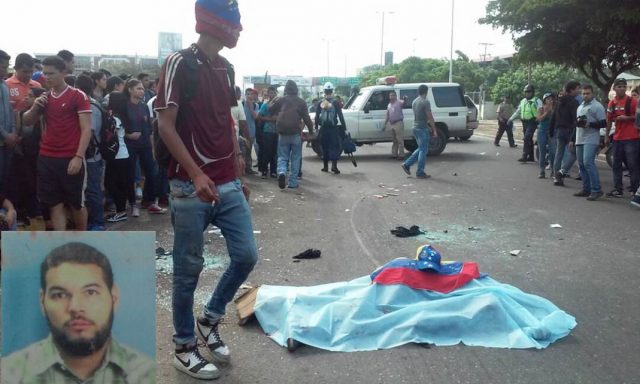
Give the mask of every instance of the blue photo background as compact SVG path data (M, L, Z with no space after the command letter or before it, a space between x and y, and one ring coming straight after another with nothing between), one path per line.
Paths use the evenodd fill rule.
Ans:
M147 355L154 361L156 350L156 290L155 267L155 232L2 232L2 356L6 356L48 336L48 326L39 306L40 275L39 268L46 255L57 246L70 242L81 242L92 246L106 255L112 266L115 282L120 288L120 305L115 311L112 333L117 341Z

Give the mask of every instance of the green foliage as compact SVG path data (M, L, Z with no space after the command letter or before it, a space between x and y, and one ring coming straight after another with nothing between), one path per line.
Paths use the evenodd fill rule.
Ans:
M522 63L554 63L579 69L583 73L603 92L607 92L615 78L621 73L640 66L640 1L632 0L492 0L487 5L485 18L480 19L480 23L492 25L512 34L518 51L518 60Z
M374 65L366 67L361 71L362 83L363 86L374 85L376 79L387 76L396 75L399 83L438 82L447 82L449 74L449 61L445 59L434 59L430 58L424 59L417 57L409 57L400 63L387 66ZM489 86L493 85L498 76L493 68L483 68L477 63L472 62L464 53L457 51L458 58L453 61L453 82L461 84L466 91L477 91L481 85ZM508 69L508 64L502 60L502 70ZM485 82L488 78L493 80L489 83Z
M543 94L547 92L553 92L557 94L569 80L576 80L582 84L590 82L583 74L579 73L575 70L570 70L561 66L553 64L545 64L541 65L532 65L531 70L531 83L535 88L535 93L537 97L542 98ZM523 97L523 87L528 84L528 67L521 66L513 71L502 74L498 77L495 85L490 92L491 98L495 103L499 103L504 95L509 96L512 103L517 104L519 100Z

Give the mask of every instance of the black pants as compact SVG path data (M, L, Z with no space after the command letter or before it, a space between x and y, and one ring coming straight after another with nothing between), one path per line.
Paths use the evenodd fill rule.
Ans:
M130 171L133 166L131 158L127 158L123 159L118 159L107 162L105 174L105 187L114 200L117 212L122 212L126 210L126 203L127 199L132 207L135 203L135 194L133 178L130 176L132 175Z
M39 215L39 207L36 195L37 191L36 187L37 173L37 156L26 156L16 152L13 155L9 169L9 177L10 183L6 183L6 188L9 198L13 203L20 218L27 216L33 218Z
M508 141L510 146L514 146L515 144L513 132L513 127L512 125L508 125L506 121L504 121L498 120L498 126L499 126L497 134L494 143L498 145L505 131L507 132Z
M278 133L263 133L262 138L262 143L260 144L259 157L259 171L263 173L272 174L277 174L277 160L278 138Z
M523 157L529 161L535 161L534 152L534 144L533 139L535 132L537 128L537 123L534 118L529 120L523 120L523 132L524 136Z

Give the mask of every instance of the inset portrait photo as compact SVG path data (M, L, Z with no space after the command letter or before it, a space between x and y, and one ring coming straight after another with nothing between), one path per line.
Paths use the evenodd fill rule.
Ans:
M20 384L43 383L156 383L155 340L156 296L154 247L155 232L4 232L2 238L2 356L0 378L2 383Z

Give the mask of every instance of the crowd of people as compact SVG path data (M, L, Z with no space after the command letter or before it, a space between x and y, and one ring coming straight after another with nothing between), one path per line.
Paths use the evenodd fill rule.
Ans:
M503 133L507 132L510 147L517 148L513 136L513 122L518 119L522 121L524 141L522 157L518 161L522 163L533 162L537 163L539 169L538 178L546 179L546 170L550 171L554 186L563 186L565 178L570 177L570 171L577 159L579 172L576 178L582 182L582 189L573 196L584 197L589 201L596 201L604 196L612 198L625 198L625 192L631 193L631 205L640 207L640 112L638 105L640 87L633 88L628 96L627 81L623 78L616 78L613 84L615 95L608 103L606 108L596 99L593 86L589 84L582 85L575 81L569 81L557 95L552 92L544 93L542 99L535 96L535 89L533 85L526 85L523 91L524 95L514 112L506 95L497 110L499 127L493 144L499 146ZM613 189L605 194L602 189L598 170L595 161L602 148L607 148L613 145ZM627 169L630 180L626 192L623 183L624 165ZM535 150L534 136L537 130L537 162L534 156Z
M152 214L162 214L168 210L159 204L168 205L168 186L153 157L151 142L152 118L147 103L155 94L148 74L141 73L135 79L127 75L113 76L105 69L74 75L74 54L67 50L63 50L40 61L23 52L15 58L13 75L0 85L2 108L0 131L2 138L0 162L0 192L14 206L9 215L12 223L23 223L27 225L34 219L42 218L49 230L105 230L105 222L117 222L128 219L126 202L131 216L138 217L142 207ZM99 146L105 125L113 121L119 139L118 152L113 158L103 159ZM3 79L7 76L10 56L0 50L0 75Z
M175 347L173 365L178 370L197 379L215 379L221 374L214 363L229 362L232 353L220 336L219 325L229 303L256 265L258 256L249 203L250 190L243 180L244 175L259 175L265 179L276 179L280 188L298 188L301 176L303 129L305 125L310 136L317 130L322 147L323 171L339 175L338 163L345 126L341 102L335 97L333 83L324 84L324 98L314 101L315 122L310 119L309 111L294 82L288 81L281 96L273 86L261 98L255 89L242 90L234 84L233 66L219 54L221 49L235 47L242 29L237 2L226 0L197 0L195 7L197 42L165 59L158 80L151 82L147 74L115 76L104 70L74 76L74 54L65 50L38 63L28 54L17 55L12 78L0 82L0 208L9 227L14 228L17 220L43 215L52 230L68 229L68 207L75 230L102 230L105 222L116 222L139 216L142 207L152 214L165 214L169 199L174 232L172 306ZM614 188L607 196L623 197L622 162L626 164L631 176L630 189L636 192L633 202L640 205L638 120L634 123L637 101L626 96L626 82L619 78L615 83L616 96L606 110L593 96L593 87L569 81L562 95L545 94L542 100L535 97L535 87L528 85L515 113L506 98L499 108L500 126L495 146L506 130L511 147L516 147L512 130L514 119L523 120L525 141L521 163L535 161L533 136L538 131L540 177L545 179L548 162L556 185L560 185L571 166L574 150L581 170L583 189L578 195L594 201L603 196L594 162L599 143L599 129L606 128L605 145L609 144L608 134L615 122ZM403 114L394 97L387 108L385 126L394 131L393 156L404 160L401 166L408 175L413 164L417 163L416 178L429 178L424 169L429 139L437 135L425 84L412 104L415 116L414 131L419 148L405 160L402 148ZM210 224L219 227L226 241L230 261L205 306L194 316L194 294L203 266L204 231ZM6 78L10 57L0 50L0 79ZM114 133L113 154L102 150L106 132ZM138 190L144 175L144 191ZM105 217L104 207L113 208ZM50 369L67 369L57 364Z

